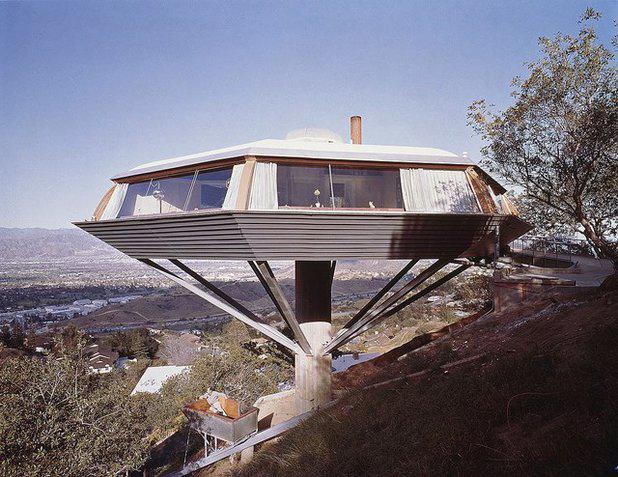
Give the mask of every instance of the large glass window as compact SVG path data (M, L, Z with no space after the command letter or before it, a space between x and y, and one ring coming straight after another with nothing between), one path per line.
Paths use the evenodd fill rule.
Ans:
M130 184L121 209L119 213L119 217L172 213L183 211L187 196L193 180L194 174L188 174L186 175L157 179Z
M148 192L150 186L151 180L141 182L129 184L122 206L118 215L118 217L124 217L136 215L135 213L137 198L146 196Z
M186 211L221 208L228 190L232 173L232 167L214 171L205 171L129 184L121 209L117 217L137 216L141 215L175 213Z
M403 209L403 203L398 170L366 169L323 166L319 167L286 165L278 164L277 187L279 208L291 207L298 208L316 208L320 207L335 208L364 209Z
M403 209L400 181L398 170L367 169L332 167L333 200L335 208L372 209Z
M412 169L401 169L401 180L406 210L414 212L427 213L475 213L479 212L477 201L468 181L464 170L439 170L414 168Z
M182 212L195 174L186 175L152 180L149 191L145 197L141 199L141 206L140 213L173 213Z
M216 209L222 207L229 186L232 173L232 168L227 168L216 171L202 171L198 173L189 198L187 203L186 210L189 211L205 209Z
M315 167L293 166L279 164L277 170L277 191L279 208L292 207L296 208L323 207L331 207L330 192L329 170L328 166Z

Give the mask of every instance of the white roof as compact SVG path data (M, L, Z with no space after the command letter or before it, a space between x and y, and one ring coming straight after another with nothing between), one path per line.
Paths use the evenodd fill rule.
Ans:
M352 366L358 364L368 361L380 355L379 353L361 353L355 356L355 354L344 354L332 359L332 367L335 373L341 372L346 370Z
M362 144L350 144L305 137L295 139L267 139L230 147L143 164L121 174L115 175L114 179L198 164L245 156L260 156L305 158L314 159L420 163L441 164L476 165L473 161L466 156L459 156L448 151L432 148L400 146L386 146Z
M190 366L157 366L155 367L148 367L144 372L140 379L131 393L131 395L142 392L147 393L158 393L161 389L163 385L169 378L181 374L190 368Z

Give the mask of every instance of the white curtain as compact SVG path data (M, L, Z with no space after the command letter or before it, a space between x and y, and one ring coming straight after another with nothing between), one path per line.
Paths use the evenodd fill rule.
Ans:
M277 182L277 163L270 163L256 162L252 182L251 193L249 203L249 209L254 210L267 210L278 209Z
M222 210L231 210L236 209L237 200L244 164L238 164L233 166L232 173L230 179L229 185L222 206Z
M129 183L117 183L107 204L99 220L107 220L116 218L120 210L126 195L128 189Z
M461 213L474 213L479 212L477 202L464 171L417 169L400 169L402 193L406 210L415 212L436 213L442 212Z
M133 215L144 215L172 213L176 213L183 212L183 210L175 205L162 199L159 199L152 195L143 196L138 194L136 195L135 204Z

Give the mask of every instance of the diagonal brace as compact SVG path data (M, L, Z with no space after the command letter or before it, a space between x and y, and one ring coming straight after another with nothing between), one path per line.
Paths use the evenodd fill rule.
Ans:
M418 292L374 318L351 336L350 339L352 339L373 327L376 326L389 317L426 295L472 266L472 264L464 264L437 280Z
M374 306L381 298L385 296L416 263L418 263L418 260L412 260L407 264L375 295L343 326L336 336L337 337L341 335L364 317Z
M224 292L219 288L210 282L202 276L177 259L169 259L169 261L217 296L246 315L257 321L262 321L251 311L239 302Z
M264 322L254 314L248 310L250 314L245 314L219 295L201 289L178 276L161 265L149 259L138 259L138 260L154 269L169 279L220 309L267 336L295 353L302 352L301 348L295 343L280 332ZM219 290L222 295L226 296L224 293Z
M436 261L418 275L404 285L370 312L364 316L353 325L340 334L333 338L325 347L324 353L327 353L343 345L352 339L352 335L358 331L375 317L381 314L390 307L396 303L402 298L429 278L449 263L450 259L441 259Z
M290 328L303 351L307 354L311 354L312 350L296 318L295 314L276 279L272 270L267 261L248 261L249 264L284 320Z

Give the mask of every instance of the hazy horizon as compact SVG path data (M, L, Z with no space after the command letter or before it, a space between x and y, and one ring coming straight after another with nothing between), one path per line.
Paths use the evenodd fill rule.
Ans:
M604 13L598 28L601 42L609 44L616 12L615 2L520 2L514 5L486 1L406 2L226 2L81 2L0 2L0 165L4 181L0 193L0 226L11 228L71 228L70 222L88 217L109 185L109 176L142 163L267 138L283 138L289 130L308 126L329 128L348 139L348 116L362 114L364 143L436 147L459 153L466 151L478 161L481 143L466 124L466 109L471 102L482 97L502 108L508 103L510 78L525 71L521 64L538 56L537 36L578 31L578 18L588 5Z

